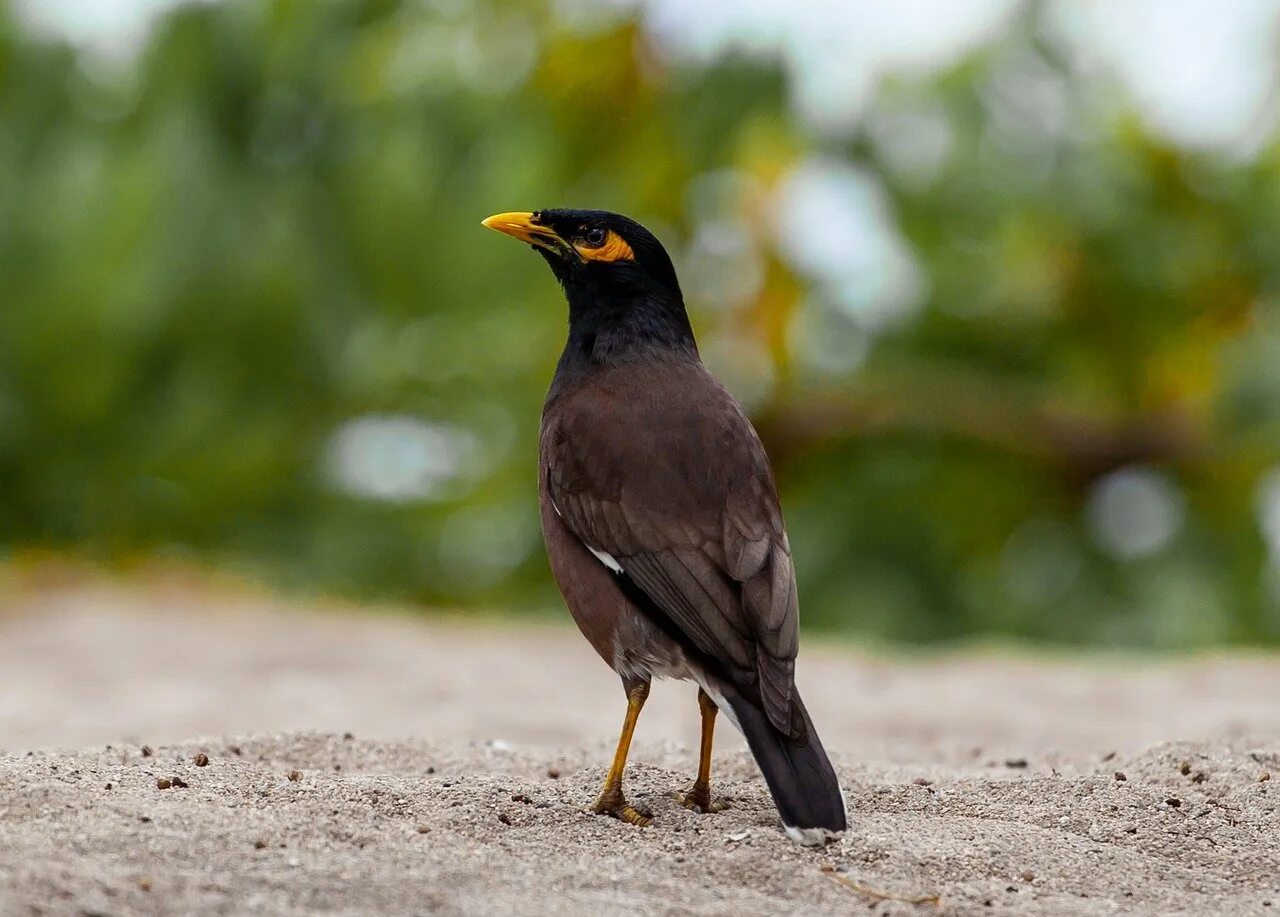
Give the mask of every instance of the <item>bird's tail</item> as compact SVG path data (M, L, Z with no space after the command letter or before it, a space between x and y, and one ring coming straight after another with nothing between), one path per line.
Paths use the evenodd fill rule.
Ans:
M831 834L847 829L847 811L841 786L798 692L792 695L796 713L803 721L804 728L800 739L793 739L775 729L762 709L730 684L716 684L712 697L744 736L765 779L788 835L803 845L816 845L824 842Z

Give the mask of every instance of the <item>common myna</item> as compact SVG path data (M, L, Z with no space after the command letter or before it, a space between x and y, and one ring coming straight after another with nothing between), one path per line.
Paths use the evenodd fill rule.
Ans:
M606 211L551 209L493 215L482 224L531 245L549 263L569 302L569 333L543 408L539 447L539 490L542 528L552 570L574 620L600 656L622 679L628 706L617 750L594 810L643 827L653 817L626 802L622 778L633 731L654 676L690 680L700 685L701 743L698 776L680 801L702 812L715 811L709 783L714 721L719 708L744 735L766 781L789 836L812 845L847 827L843 793L793 680L798 644L798 601L791 553L769 460L744 410L702 364L672 262L660 242L638 222Z

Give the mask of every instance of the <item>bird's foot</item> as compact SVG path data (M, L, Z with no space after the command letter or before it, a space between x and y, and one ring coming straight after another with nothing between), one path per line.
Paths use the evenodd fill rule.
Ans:
M701 814L717 813L730 808L729 802L722 798L712 800L709 784L695 782L686 793L676 795L677 801L685 807Z
M600 815L606 815L639 827L644 827L650 825L652 821L652 813L645 809L635 807L627 802L620 789L612 791L608 790L604 791L592 808L593 813Z

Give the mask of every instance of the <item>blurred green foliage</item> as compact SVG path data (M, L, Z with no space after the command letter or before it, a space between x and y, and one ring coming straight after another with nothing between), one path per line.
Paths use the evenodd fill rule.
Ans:
M1040 38L1034 5L996 40L936 77L891 79L878 89L865 129L825 140L791 110L784 74L767 60L729 57L705 64L675 63L629 18L560 22L551 6L514 0L435 5L388 0L228 3L182 8L165 17L133 64L104 61L25 33L0 0L0 546L70 549L109 559L176 556L249 572L281 586L460 606L547 609L557 604L538 539L533 472L539 407L564 333L564 305L541 260L478 227L490 212L563 204L625 211L655 228L677 256L707 359L747 401L776 460L801 575L802 619L825 629L919 641L992 633L1068 642L1173 646L1280 640L1280 580L1263 534L1269 519L1280 539L1280 480L1264 477L1280 460L1280 144L1238 160L1180 151L1104 110L1117 92L1104 76L1079 74ZM794 255L825 233L820 222L782 236L771 213L796 166L816 161L872 180L915 263L915 304L885 318L851 313ZM1066 126L1052 131L1017 88L1028 67L1060 87ZM946 131L942 153L920 165L921 139L891 137L904 112ZM378 469L406 465L418 489L378 491ZM696 242L707 226L732 226L730 253ZM368 444L360 419L392 418Z

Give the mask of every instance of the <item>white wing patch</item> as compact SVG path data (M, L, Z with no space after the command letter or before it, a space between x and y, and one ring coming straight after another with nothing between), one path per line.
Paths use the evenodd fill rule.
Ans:
M606 552L600 551L588 545L584 544L592 554L604 564L608 568L615 573L622 574L623 570L614 557Z
M582 542L592 554L614 573L621 574L624 572L622 568L611 554L596 549ZM551 500L552 506L557 515L563 518L562 514L553 500Z

